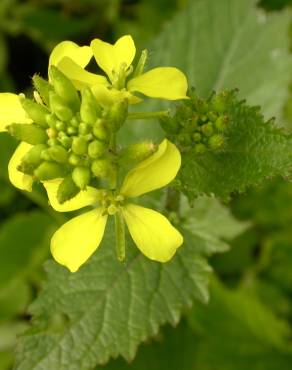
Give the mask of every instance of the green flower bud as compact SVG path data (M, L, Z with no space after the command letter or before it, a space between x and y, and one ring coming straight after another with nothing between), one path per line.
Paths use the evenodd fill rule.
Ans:
M74 137L73 139L72 146L72 150L75 154L79 155L83 155L87 154L87 150L88 146L87 141L82 137Z
M23 161L32 165L36 167L42 162L42 158L41 155L43 151L47 149L47 146L44 144L40 144L33 146L24 156L22 159Z
M107 115L107 119L110 129L114 132L118 131L124 123L127 117L128 111L128 100L124 99L117 102L111 106Z
M71 164L73 166L77 166L82 164L82 159L77 155L73 153L71 153L68 159L69 164Z
M212 104L213 108L216 112L223 113L227 108L228 99L230 95L230 93L226 91L223 91L221 92L213 98Z
M47 108L46 107L39 104L38 104L32 100L25 98L20 99L23 108L27 114L32 120L35 123L45 128L48 127L46 117L49 112Z
M98 178L105 179L107 178L112 174L113 170L113 166L111 162L105 159L95 159L92 164L91 167L92 173L93 173L95 177L100 177Z
M34 124L17 124L15 123L8 126L8 132L13 136L19 140L24 141L30 144L34 145L46 143L48 137L44 129Z
M180 126L180 121L177 120L176 117L172 117L164 116L159 119L160 124L164 131L170 134L176 134L179 132Z
M106 150L107 147L103 142L95 140L90 143L89 142L88 149L88 155L92 158L97 158L103 155Z
M184 145L189 145L193 142L192 141L190 134L186 133L180 133L177 137L179 142Z
M67 149L71 148L72 142L72 138L68 137L67 135L63 135L62 137L58 139L59 141L63 146L63 147Z
M88 142L92 141L93 137L94 138L92 134L90 133L83 136L83 138Z
M77 127L75 128L79 127L80 121L79 123L79 119L75 116L70 120L70 126Z
M216 134L218 135L214 135L209 139L208 144L211 149L216 150L221 148L224 144L224 137L222 135Z
M96 138L102 141L107 141L109 138L109 134L106 128L105 127L105 121L102 119L97 119L93 127L93 133Z
M80 104L80 102L78 94L73 84L57 67L53 66L51 66L49 70L49 74L56 93L63 99L65 103L66 103L75 110L79 110Z
M91 126L88 124L81 122L78 129L79 130L79 134L84 135L85 135L91 132Z
M48 114L46 117L46 121L49 127L54 128L56 127L57 123L58 122L59 122L54 114Z
M41 181L51 180L57 178L61 178L67 175L67 168L57 163L51 162L44 162L39 165L39 166L34 172L35 177L39 179Z
M59 121L56 122L56 126L55 126L58 131L65 131L66 129L66 123L62 121L57 120Z
M50 92L50 105L51 109L61 121L69 121L73 116L73 111L67 106L65 101L55 93L54 92Z
M34 75L32 79L33 81L33 85L40 95L44 103L48 106L49 106L49 94L51 90L52 92L52 88L48 81L37 75Z
M101 114L101 109L97 102L97 101L92 92L89 88L87 88L82 91L82 99L81 103L80 112L81 120L86 123L90 124L94 124L96 120Z
M74 135L77 134L77 130L78 132L77 128L70 126L69 126L66 131L68 131L66 132L70 135Z
M48 145L52 147L58 145L59 143L58 139L54 138L52 138L48 140L47 143Z
M157 151L157 145L156 145L150 141L144 141L130 145L121 151L120 156L120 162L124 164L134 165L144 160Z
M229 117L227 116L219 116L215 122L215 126L218 130L222 132L226 130L228 126L229 122Z
M201 154L205 153L207 149L205 145L200 143L198 144L196 144L194 148L195 152L195 153L200 154Z
M51 127L47 129L46 132L48 136L50 139L55 138L58 136L58 131L54 128Z
M193 140L196 142L200 142L202 139L202 135L199 133L194 133L193 136Z
M75 184L82 190L86 188L86 186L90 183L91 175L90 169L87 167L75 167L72 173L72 178Z
M59 186L57 192L57 198L60 204L62 204L66 201L71 199L77 195L79 193L80 189L77 187L72 178L70 174L69 176L65 177Z
M214 132L213 126L211 122L207 123L202 126L201 125L201 130L204 135L208 137L210 137Z
M211 111L207 113L207 118L208 116L209 121L214 122L216 121L217 117L218 117L216 113L212 111Z
M41 155L41 159L45 161L51 161L51 157L50 156L49 151L50 150L46 149L42 151Z
M48 149L48 152L51 158L52 159L57 162L60 163L66 163L68 159L68 153L66 149L60 145L56 145L51 147Z

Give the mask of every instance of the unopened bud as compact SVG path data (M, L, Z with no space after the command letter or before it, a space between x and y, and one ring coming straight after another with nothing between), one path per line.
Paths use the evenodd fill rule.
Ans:
M85 135L91 132L91 126L88 124L82 122L79 124L78 131L79 129L79 134L84 135Z
M50 92L50 105L51 109L61 121L69 121L73 116L73 111L67 106L65 101L58 95L54 92Z
M66 129L66 123L62 121L57 120L59 121L56 122L56 126L55 126L58 131L65 131Z
M56 138L58 135L58 131L54 128L51 127L46 130L47 135L50 139L52 138Z
M49 70L49 74L56 93L74 110L79 110L80 104L80 102L78 94L73 84L57 67L53 66L51 66Z
M209 137L213 135L214 131L212 123L208 122L210 123L207 123L201 126L202 133L206 136Z
M134 165L146 159L150 156L157 151L158 147L153 143L149 141L143 141L138 143L132 144L127 147L123 149L120 155L121 160L120 158L121 163L125 164Z
M20 99L23 108L27 114L32 120L35 123L45 128L48 127L46 117L49 113L48 109L44 106L37 103L32 100L25 98Z
M24 141L28 143L33 145L42 144L46 142L48 138L48 137L44 129L34 124L18 124L14 123L8 126L8 132L13 136L19 140Z
M51 180L57 178L61 178L65 176L67 172L66 168L63 166L57 163L51 162L44 162L40 164L40 165L36 170L35 168L34 174L38 179L42 181Z
M57 118L54 114L47 114L46 117L46 121L49 127L54 128L56 127L57 123L58 122L59 122Z
M41 153L48 148L47 147L45 144L39 144L34 146L24 155L24 156L22 159L23 161L32 165L35 167L37 167L42 161Z
M76 185L73 180L70 174L69 176L65 177L59 186L57 192L57 198L59 203L62 204L66 201L70 200L78 194L80 190Z
M72 146L72 150L75 154L79 155L83 155L87 154L87 150L88 146L87 141L82 137L74 137L73 139Z
M78 131L76 127L68 126L66 131L69 135L73 135L77 134Z
M208 144L210 148L216 150L216 149L220 149L223 145L224 144L224 140L223 136L218 134L219 135L214 135L209 139Z
M49 156L50 154L51 159L59 163L66 163L68 159L68 153L66 149L60 145L56 145L51 147L48 149Z
M196 144L194 148L195 152L195 153L200 154L201 154L205 153L207 149L205 145L200 143L198 144Z
M221 92L213 98L212 104L215 111L221 113L223 113L227 108L228 97L230 96L228 91L223 91Z
M200 142L202 139L202 135L199 133L195 133L194 132L193 137L194 142Z
M229 117L227 116L220 116L220 118L219 116L215 122L215 125L218 130L222 132L226 130L228 126L229 122Z
M162 128L163 128L165 132L172 134L176 134L178 133L180 128L180 124L176 117L169 117L165 115L165 116L160 117L159 121Z
M87 167L75 167L72 173L72 178L75 184L82 190L86 188L86 186L90 183L91 175L90 169Z
M127 117L128 109L128 100L124 99L117 102L111 106L108 113L107 118L110 129L114 132L118 131L124 123Z
M82 164L82 159L77 155L73 153L71 153L68 159L69 164L71 164L73 166L77 166Z
M52 147L58 145L59 143L58 139L56 138L50 138L47 142L48 145Z
M95 140L90 143L89 142L88 149L88 155L92 158L97 158L103 155L106 149L106 145L103 142Z
M64 135L58 139L60 143L61 143L63 147L67 149L71 148L72 142L72 138L71 138L66 135Z
M94 160L91 167L92 173L93 173L95 177L99 177L100 178L105 179L109 177L113 171L113 166L108 160L104 159L98 159Z
M35 88L38 92L43 102L48 106L49 106L49 94L51 90L52 92L52 87L49 83L48 81L37 75L34 75L32 79L33 80L33 84Z
M82 99L81 103L80 112L81 120L86 123L90 124L94 124L94 123L101 113L101 109L98 104L97 101L92 92L89 88L87 88L82 91Z
M107 141L109 137L109 134L106 128L105 127L105 123L103 119L97 119L93 127L93 133L96 138L102 141Z

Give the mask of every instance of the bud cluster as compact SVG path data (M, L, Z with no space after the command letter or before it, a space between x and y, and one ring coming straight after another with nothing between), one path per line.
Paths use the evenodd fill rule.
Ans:
M71 198L97 178L110 181L115 172L116 160L110 144L112 135L116 133L127 118L128 105L126 100L117 101L111 107L105 108L100 105L89 88L85 88L81 94L77 91L71 81L53 65L49 71L50 83L38 76L34 76L33 80L36 91L34 100L20 97L22 105L28 116L32 120L32 124L11 124L8 128L9 133L20 140L32 145L30 151L23 157L18 170L32 176L36 180L42 181L63 178L57 194L58 200L62 203Z
M205 153L207 151L215 151L224 149L225 142L231 121L228 112L229 103L235 92L223 91L217 94L213 94L209 99L203 100L198 97L195 91L191 91L189 100L183 102L177 109L176 113L171 117L166 117L161 119L161 124L171 140L175 142L184 151L193 150L199 154Z

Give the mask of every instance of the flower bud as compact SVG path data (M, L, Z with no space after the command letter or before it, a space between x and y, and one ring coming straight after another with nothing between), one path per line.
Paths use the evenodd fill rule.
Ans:
M81 190L85 189L88 184L90 183L91 175L90 169L88 167L84 167L78 166L79 167L75 167L72 173L72 178L74 182Z
M68 153L66 149L60 145L56 145L51 147L48 149L49 156L50 154L51 159L59 163L66 163L68 159Z
M57 123L58 122L59 122L57 118L54 114L47 114L46 117L46 121L49 127L54 128L56 127Z
M48 127L46 117L49 113L48 109L44 106L38 104L32 100L25 98L20 99L23 108L27 114L32 120L35 123L45 128Z
M229 92L225 91L223 91L214 97L212 102L213 108L216 112L222 113L227 109L227 105L228 99L230 95Z
M50 105L51 109L61 121L69 121L73 116L73 111L67 106L65 101L54 92L50 92Z
M178 133L180 128L180 124L178 120L174 117L162 116L159 120L161 126L165 132L172 134L176 134Z
M207 123L203 125L202 124L201 130L204 135L208 137L212 136L212 135L214 132L213 126L211 122Z
M120 154L120 162L124 164L130 165L134 165L144 160L157 151L157 145L156 145L150 141L143 141L138 143L132 144L122 150Z
M214 150L220 149L223 145L224 143L224 139L222 135L216 134L218 135L214 135L211 137L210 138L208 142L209 147Z
M105 123L103 119L97 119L93 127L93 133L96 138L102 141L107 141L109 137L109 134L107 130L104 125Z
M72 142L72 138L71 138L66 135L64 135L58 139L60 143L61 143L63 147L67 149L71 148Z
M113 104L109 110L108 114L107 115L108 124L111 130L114 132L118 131L124 123L127 117L128 109L128 100L124 99Z
M90 143L89 142L88 149L88 155L92 158L97 158L103 155L106 149L106 145L103 142L95 140Z
M207 149L205 145L200 143L198 144L196 144L194 148L195 152L195 153L200 154L201 154L205 153Z
M87 88L82 91L82 99L81 103L80 112L81 120L84 122L92 125L100 115L101 113L101 109L97 102L97 101L93 94L89 88Z
M34 146L23 156L22 161L32 165L35 167L36 167L42 162L42 158L41 156L43 151L47 149L47 145L43 144L39 144Z
M218 130L222 132L226 130L228 126L229 122L229 117L227 116L219 116L215 122L215 125Z
M79 110L80 104L80 102L78 94L74 86L70 80L56 67L55 66L51 66L49 70L49 74L56 93L63 99L65 103L66 103L74 110Z
M82 164L82 159L77 155L73 153L71 153L68 159L69 164L73 166L83 165Z
M46 143L48 137L44 129L34 124L20 124L14 123L8 126L8 132L13 136L19 140L24 141L30 144L34 145Z
M201 134L197 132L198 133L194 133L193 136L193 140L196 142L200 142L202 139L202 135Z
M52 147L59 144L59 143L58 139L54 138L50 138L47 142L48 145Z
M99 177L100 178L105 179L109 177L113 171L113 166L110 161L109 161L105 159L97 159L95 160L94 160L91 166L92 173L93 173L95 177Z
M52 88L48 81L37 75L34 75L32 79L33 80L33 84L35 88L38 92L41 97L42 101L48 106L49 106L49 94L51 90L52 92Z
M87 149L88 145L86 139L85 139L82 137L74 137L73 139L72 146L72 150L75 154L79 155L83 155L87 154Z
M66 123L62 121L59 121L59 119L56 123L55 128L59 131L65 131L66 129Z
M91 132L91 126L88 124L81 122L79 125L78 129L79 133L79 134L84 135L85 135Z
M77 195L79 193L80 189L77 187L72 178L70 174L69 176L65 177L59 186L57 192L57 198L59 203L62 204L66 201L71 199Z
M38 179L42 181L51 180L56 178L60 178L64 177L67 173L67 171L65 167L57 163L51 162L44 162L39 165L37 169L35 169L34 174Z

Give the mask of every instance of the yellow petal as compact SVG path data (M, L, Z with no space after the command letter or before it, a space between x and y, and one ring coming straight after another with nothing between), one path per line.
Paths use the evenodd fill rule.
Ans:
M136 104L142 101L143 100L133 95L127 91L125 90L108 89L106 86L99 84L101 85L96 85L91 88L92 91L94 95L100 104L104 106L108 106L114 104L114 103L123 99L127 98L130 104Z
M147 159L139 164L127 174L121 189L121 193L126 197L135 197L160 188L171 182L175 177L181 165L181 156L179 151L175 145L165 139L159 146L158 151L156 152Z
M72 82L79 91L88 86L97 85L101 84L104 85L108 85L108 81L107 81L106 77L92 73L88 72L75 62L71 58L65 57L59 62L58 67Z
M111 80L113 79L113 71L119 72L121 64L125 64L126 68L130 66L135 56L136 50L134 42L131 36L127 35L117 40L117 42L113 45L102 41L98 39L94 39L91 43L92 50L97 63L102 70L108 75Z
M1 132L6 130L6 126L12 123L30 123L31 121L27 116L20 102L19 96L15 94L9 93L0 93L0 132Z
M123 214L131 235L135 243L144 255L153 260L161 262L166 262L172 258L176 251L183 243L183 238L179 231L173 227L166 217L159 213L153 210L132 204L128 204L123 209Z
M88 46L83 46L81 47L75 43L71 41L63 41L56 46L53 50L49 58L49 66L53 65L58 66L58 65L64 57L68 57L74 61L75 63L83 68L86 67L92 57L92 49Z
M151 70L129 81L127 87L129 91L137 91L142 93L147 96L155 98L161 98L171 100L183 99L188 98L186 95L188 87L186 76L182 72L176 68L168 67L159 67Z
M76 272L81 265L85 263L98 247L103 237L107 219L107 215L102 215L102 209L95 209L85 213L72 219L59 228L53 236L51 242L51 251L54 258L57 262L67 267L72 272Z
M68 212L72 211L91 205L95 204L98 200L100 192L96 189L92 187L87 187L87 189L79 192L75 197L67 201L62 204L59 203L57 199L57 191L62 179L54 179L56 180L46 181L42 183L46 189L48 196L50 204L56 211L61 212Z
M23 142L19 144L19 145L12 156L9 162L8 167L8 173L10 181L14 186L22 190L31 191L32 189L33 180L31 176L24 174L16 169L20 165L21 161L21 160L24 156L32 147L33 146L24 142Z

